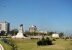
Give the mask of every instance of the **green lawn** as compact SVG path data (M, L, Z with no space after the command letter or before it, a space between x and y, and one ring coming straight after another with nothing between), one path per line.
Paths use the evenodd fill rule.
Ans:
M52 43L54 43L54 45L49 45L51 46L47 45L49 46L37 46L36 42L39 40L33 39L34 40L28 39L13 39L17 47L17 50L72 50L72 41L68 40L60 39L58 39ZM5 50L11 50L12 47L9 45L5 43L0 40L0 44L2 44Z
M72 50L72 45L70 44L72 41L68 40L66 41L62 39L57 39L54 43L53 41L54 45L46 46L37 46L36 42L38 41L36 40L24 39L14 39L14 40L17 45L17 49L20 50Z
M0 39L0 43L4 48L4 50L11 50L12 47L9 45L5 43Z

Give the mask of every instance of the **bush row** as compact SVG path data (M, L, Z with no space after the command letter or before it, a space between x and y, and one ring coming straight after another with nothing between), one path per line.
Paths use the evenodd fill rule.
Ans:
M13 41L5 38L2 38L2 41L7 44L11 46L12 46L12 50L16 50L16 46Z

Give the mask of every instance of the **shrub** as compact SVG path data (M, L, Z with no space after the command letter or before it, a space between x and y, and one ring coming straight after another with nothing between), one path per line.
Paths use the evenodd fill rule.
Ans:
M47 45L52 45L52 40L50 40L47 36L46 41Z
M39 45L42 45L42 41L39 41L38 40L37 45L41 46Z
M37 45L40 45L38 46L43 45L52 45L52 41L48 38L44 39L46 38L43 38L37 42Z
M52 41L56 41L56 39L52 39Z

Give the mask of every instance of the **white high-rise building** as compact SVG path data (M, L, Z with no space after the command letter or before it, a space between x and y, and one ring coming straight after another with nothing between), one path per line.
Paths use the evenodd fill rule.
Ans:
M0 22L0 32L3 31L5 31L5 33L8 33L10 28L10 24L9 23L5 21L6 22Z

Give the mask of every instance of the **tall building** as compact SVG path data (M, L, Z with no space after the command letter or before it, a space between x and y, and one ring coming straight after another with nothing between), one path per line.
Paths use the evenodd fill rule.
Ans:
M5 33L9 33L10 27L10 23L9 23L5 21L6 22L0 22L0 32L3 31L5 31Z
M36 32L37 31L37 27L34 25L33 25L29 28L29 32Z

